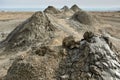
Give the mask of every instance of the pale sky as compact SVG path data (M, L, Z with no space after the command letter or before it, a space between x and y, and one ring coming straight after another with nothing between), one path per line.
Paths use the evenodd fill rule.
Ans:
M65 5L69 6L69 7L73 5L74 4L76 4L80 7L90 7L94 8L92 7L99 8L109 8L116 7L120 7L120 0L0 0L0 8L43 8L49 6L47 5L52 5L57 7L61 7Z

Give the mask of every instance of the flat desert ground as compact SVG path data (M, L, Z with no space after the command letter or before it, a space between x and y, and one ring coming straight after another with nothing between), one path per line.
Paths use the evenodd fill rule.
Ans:
M0 35L0 41L4 39L14 28L24 21L28 18L34 13L32 12L0 12L0 34L4 34L4 36Z

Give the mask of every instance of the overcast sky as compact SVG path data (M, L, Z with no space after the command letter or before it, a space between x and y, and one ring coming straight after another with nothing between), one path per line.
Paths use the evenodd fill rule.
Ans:
M102 7L103 8L108 7L106 8L111 7L120 7L120 0L0 0L0 8L43 8L49 6L47 5L52 5L57 7L61 7L65 5L69 6L69 7L74 4L76 4L80 7L96 7L101 8Z

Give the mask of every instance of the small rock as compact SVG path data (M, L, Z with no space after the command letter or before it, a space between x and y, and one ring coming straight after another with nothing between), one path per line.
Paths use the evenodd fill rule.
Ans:
M88 40L94 36L94 33L90 31L86 31L88 32L85 32L83 36L85 40L90 41Z

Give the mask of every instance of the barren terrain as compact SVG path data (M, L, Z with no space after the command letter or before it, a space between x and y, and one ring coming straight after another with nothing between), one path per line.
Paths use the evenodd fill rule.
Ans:
M13 75L8 73L8 68L12 73L12 69L15 67L14 63L12 67L9 66L11 66L13 62L19 66L20 64L20 69L23 69L21 68L21 64L13 61L17 58L22 57L22 60L29 61L30 61L31 65L35 65L39 63L40 63L40 67L44 61L44 60L48 61L45 64L51 67L47 69L53 73L45 73L50 75L47 75L48 79L45 80L54 80L52 79L54 71L50 70L51 69L55 69L64 70L65 66L61 69L60 65L58 68L58 64L61 63L61 64L66 66L66 64L62 62L67 61L67 58L68 57L74 58L74 56L79 55L74 51L79 51L78 47L76 49L76 45L71 47L74 48L67 52L64 51L64 49L62 49L63 53L74 53L73 56L65 56L66 58L66 59L62 59L55 56L61 51L61 45L63 45L63 41L65 37L72 36L74 36L76 42L81 40L81 43L84 43L85 38L85 36L83 36L86 31L91 31L99 35L104 35L105 37L109 37L108 41L112 42L114 49L117 53L118 57L120 57L120 12L89 12L89 16L86 12L76 13L77 11L76 10L65 12L60 12L56 10L55 12L51 11L52 12L48 11L52 8L51 6L47 8L49 9L47 10L45 10L46 14L42 12L35 12L37 13L31 12L0 12L0 62L0 78L3 78L6 74L7 76L8 77L4 80L17 80L15 79L9 79L10 75L14 76ZM47 56L47 58L43 56L44 54L40 54L38 53L34 52L34 48L37 52L37 50L39 46L42 51L41 46L41 44L48 47L46 48L45 53L50 52L50 55ZM101 40L101 44L97 40L96 36L91 36L96 38L96 43L92 48L97 50L96 46L100 47L102 43L103 48L105 43L105 45L110 46L105 48L109 51L109 47L112 49L109 43L108 44L100 38L99 40ZM84 16L85 17L84 21L90 19L92 23L86 24L78 18L80 18ZM112 51L110 50L111 51L104 55L108 55L107 56L111 55L110 58L114 56ZM41 56L40 57L40 59L37 55L37 58L36 55L31 57L32 56L26 53L34 53ZM113 59L113 65L114 63L118 64L115 58L115 62ZM85 15L78 17L79 14L85 14ZM85 47L83 53L86 51L87 47ZM102 54L103 55L105 51L107 53L108 52L103 50L105 49L101 49L104 51ZM65 74L62 78L67 78ZM53 48L49 52L48 45L50 49ZM57 73L54 75L62 75L58 73ZM43 80L45 79L40 78L42 79L35 79L38 80ZM53 59L53 62L48 62ZM33 63L34 60L36 64L31 64ZM91 15L95 17L92 19ZM99 47L97 52L102 53L101 52L99 52ZM46 66L43 64L42 68ZM28 33L24 33L25 30ZM35 42L34 40L34 36L36 40ZM85 53L89 54L89 51ZM61 56L66 55L67 54L61 54L63 55ZM110 59L108 57L104 57L108 59ZM71 77L71 80L73 80L73 77ZM80 80L77 77L76 80ZM67 80L65 79L60 79L61 80ZM81 79L84 80L89 80L87 79ZM74 16L76 20L73 19ZM25 39L22 41L23 37ZM84 40L82 42L81 38L82 39ZM82 45L77 45L77 46L81 46ZM34 26L36 27L34 30ZM55 47L55 51L54 53L54 49ZM55 79L56 80L60 80L59 79ZM77 18L76 19L76 14L77 16ZM91 47L90 45L87 46ZM74 42L74 41L75 40L71 41ZM89 43L92 44L92 43L93 42ZM10 48L9 49L9 50L6 49ZM74 50L73 51L73 52L70 51ZM40 62L37 61L40 60ZM69 65L68 62L67 65ZM22 34L22 39L21 37ZM38 41L39 43L36 42ZM27 44L30 43L29 45ZM25 47L24 49L22 48ZM52 53L52 58L51 56ZM85 67L80 67L83 68ZM21 80L23 79L18 79ZM117 80L119 79L114 79Z

